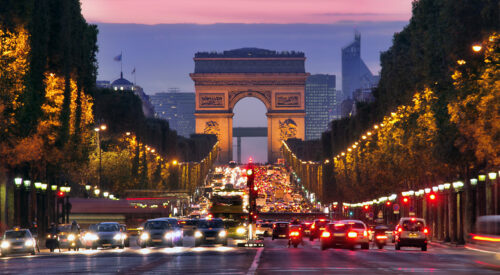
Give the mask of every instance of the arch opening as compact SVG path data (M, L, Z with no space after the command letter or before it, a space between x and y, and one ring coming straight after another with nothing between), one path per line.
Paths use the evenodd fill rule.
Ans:
M268 128L268 122L266 114L268 109L265 103L257 97L251 96L238 98L233 105L233 140L232 144L233 160L240 163L247 163L250 157L252 158L254 163L266 163L268 160L268 136L251 136L263 128ZM240 129L243 136L237 137L235 135L235 128ZM253 130L247 128L258 128ZM245 133L250 133L247 137Z

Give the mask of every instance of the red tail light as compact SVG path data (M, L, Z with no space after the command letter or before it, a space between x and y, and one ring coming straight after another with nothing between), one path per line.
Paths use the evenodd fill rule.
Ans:
M402 228L398 228L398 230L397 231L401 233L403 231Z
M423 231L423 233L427 235L429 232L428 228L424 228Z
M315 224L312 224L311 227L311 229L314 229L315 228Z
M358 232L351 231L349 233L348 231L348 235L347 233L348 238L356 238L358 234L356 233Z
M329 238L331 236L330 232L326 231L323 231L321 235L322 238Z
M290 236L298 236L301 234L297 231L292 231L290 234Z
M273 224L273 228L276 228L276 224Z

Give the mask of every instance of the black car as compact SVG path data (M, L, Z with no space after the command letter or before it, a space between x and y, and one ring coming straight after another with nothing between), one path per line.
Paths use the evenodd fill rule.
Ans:
M224 226L223 220L216 218L214 219L203 219L198 221L197 229L196 229L194 234L195 238L195 246L199 246L203 244L218 244L227 245L227 232Z
M272 240L280 238L284 238L284 239L288 238L289 228L289 222L275 222L274 224L273 222Z
M316 238L318 238L320 237L322 232L324 231L326 227L330 222L328 219L315 219L313 223L310 228L310 241L312 241Z

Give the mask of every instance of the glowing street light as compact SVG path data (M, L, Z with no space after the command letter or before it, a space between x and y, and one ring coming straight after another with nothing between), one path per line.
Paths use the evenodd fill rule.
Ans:
M22 184L22 178L18 178L20 177L16 178L15 177L14 182L16 187L19 188L20 188L20 187Z
M476 43L472 45L472 50L477 53L481 51L482 49L482 45L478 43Z

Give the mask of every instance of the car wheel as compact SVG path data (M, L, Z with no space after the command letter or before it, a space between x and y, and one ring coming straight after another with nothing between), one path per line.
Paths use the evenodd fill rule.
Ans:
M384 246L381 244L376 245L378 246L378 249L383 249Z
M272 239L273 241L275 238L273 234Z
M142 248L146 248L146 244L144 243L139 246Z
M329 248L328 247L326 244L321 244L321 250L325 250Z
M310 236L309 240L311 241L315 241L314 240L313 236Z
M427 251L427 245L425 245L421 247L421 251Z
M368 243L365 243L361 244L361 249L369 249L369 244Z
M34 249L33 250L31 253L31 255L35 255L36 253Z
M294 245L293 243L293 247L296 248L298 247L298 244L295 243Z
M198 247L202 244L200 242L196 241L195 242L195 247Z
M222 243L223 246L227 246L228 244L228 242L226 241Z
M400 245L396 244L395 247L396 250L400 250L401 249Z

